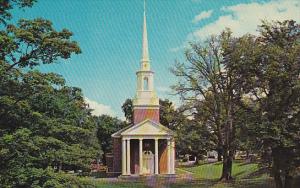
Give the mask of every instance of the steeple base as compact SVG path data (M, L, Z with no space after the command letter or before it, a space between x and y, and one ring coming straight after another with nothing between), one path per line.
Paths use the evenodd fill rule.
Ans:
M157 123L159 123L159 106L155 106L157 107L134 107L133 111L134 119L134 124L137 124L147 119L149 119Z

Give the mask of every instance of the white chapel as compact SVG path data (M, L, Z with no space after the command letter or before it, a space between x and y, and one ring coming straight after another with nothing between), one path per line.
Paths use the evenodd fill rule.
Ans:
M151 69L148 47L147 27L146 18L146 11L144 6L143 36L142 37L142 55L140 63L140 69L136 72L137 80L136 94L133 100L133 124L112 134L113 142L113 153L112 170L116 175L129 176L159 175L163 174L167 175L171 175L175 174L175 149L174 132L161 124L159 118L159 99L156 94L154 84L154 73Z

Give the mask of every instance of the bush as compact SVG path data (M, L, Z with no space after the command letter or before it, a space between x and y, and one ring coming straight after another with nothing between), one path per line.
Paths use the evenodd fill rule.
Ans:
M86 178L80 178L76 176L63 173L55 173L53 169L49 168L45 169L29 168L25 169L19 169L13 173L17 175L8 174L4 177L2 176L0 180L1 182L2 187L6 188L19 187L45 188L54 188L52 187L58 188L73 187L71 188L88 187L92 187L92 182Z

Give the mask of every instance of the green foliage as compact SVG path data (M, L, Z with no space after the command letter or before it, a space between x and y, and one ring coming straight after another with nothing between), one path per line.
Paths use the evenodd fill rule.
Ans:
M226 30L218 36L213 36L203 43L191 43L190 48L185 52L186 61L182 63L177 62L175 66L172 70L173 74L178 77L178 83L172 87L185 103L193 117L208 134L200 134L204 139L210 138L214 144L219 156L217 160L221 160L220 155L222 152L223 160L223 173L221 178L228 180L231 179L232 163L234 152L237 148L236 135L236 120L238 119L236 115L239 108L238 104L240 103L241 96L239 92L240 87L230 69L231 68L226 67L226 58L224 58L224 51L233 38L230 30Z
M248 126L249 130L252 130L253 136L265 150L271 150L272 164L272 171L275 178L277 187L290 187L290 180L295 173L295 169L300 166L299 158L300 158L300 97L300 82L299 78L300 72L300 42L300 26L290 19L282 22L263 22L260 28L260 36L256 36L246 35L233 41L230 47L225 51L228 62L227 66L231 68L238 79L244 95L248 96L254 105L248 107L256 117ZM285 183L283 183L281 177L284 177Z
M39 188L54 188L52 187L59 188L72 187L76 188L85 187L93 187L93 184L91 180L87 180L83 178L79 178L73 175L69 175L64 173L58 173L53 170L54 169L48 168L44 169L36 168L24 168L20 169L15 169L14 176L4 180L0 179L1 182L6 182L1 186L9 188L17 187L21 187L28 188L26 187Z
M0 184L4 187L65 187L77 183L63 175L54 173L63 170L79 170L88 171L92 161L98 157L101 153L96 134L97 125L85 103L81 90L78 88L66 86L65 81L61 76L54 73L42 73L33 69L39 65L55 63L60 59L69 59L71 55L80 53L80 49L76 42L71 40L72 33L68 30L56 31L50 21L39 18L32 20L20 20L17 25L6 25L0 32L0 108ZM0 2L0 19L8 19L10 16L8 11L15 6L31 6L34 1L28 0L24 1L13 0Z
M1 89L4 88L1 93L1 107L0 119L1 135L0 144L1 148L0 155L2 170L0 173L4 177L16 177L13 169L34 168L39 168L43 169L50 166L57 169L67 170L68 169L72 170L80 169L84 170L89 169L90 162L99 156L100 149L96 137L96 124L85 105L80 89L63 86L59 89L47 81L54 77L56 82L62 79L59 77L55 77L53 73L49 75L35 72L26 72L15 84L16 87L8 87L5 82L1 82Z
M122 108L122 109L124 113L124 115L128 123L128 124L132 124L133 122L133 107L132 100L130 99L125 99L127 100L123 103Z
M176 118L178 114L178 111L176 111L173 103L167 99L164 100L160 99L159 102L160 107L159 111L160 115L160 123L165 126L173 130L175 130Z
M208 151L214 148L214 144L211 138L211 134L207 128L201 124L201 122L196 121L187 119L185 116L181 115L181 121L177 122L176 125L176 152L181 155L190 154L197 157L197 164L199 159L200 161L206 155ZM177 120L179 119L177 116Z
M115 117L111 117L106 115L101 115L103 116L95 117L94 118L97 125L97 137L101 146L103 153L102 161L105 162L105 154L106 154L112 151L112 145L113 147L112 139L111 135L126 126L126 123L122 121Z
M186 52L187 63L177 63L172 71L180 80L174 88L185 102L194 116L200 123L208 128L214 136L210 137L218 147L222 146L224 162L223 167L223 173L226 168L230 170L234 151L238 149L253 150L263 149L265 151L271 149L272 162L273 172L279 188L283 186L280 177L285 177L285 187L290 187L290 180L299 164L300 152L299 120L300 108L300 94L299 85L300 65L299 25L291 20L280 22L263 22L259 29L259 36L245 35L239 38L234 38L229 30L222 32L219 36L210 38L207 42L199 44L191 44L191 49Z
M5 24L8 19L9 21L12 17L11 13L9 11L15 7L21 8L30 7L37 1L35 0L1 0L0 3L0 24Z
M12 25L8 25L5 31L0 31L0 47L1 45L0 55L1 59L5 61L8 64L5 68L6 72L10 70L14 67L17 66L21 68L26 67L32 68L42 63L45 64L49 64L54 62L60 58L66 59L70 58L72 52L77 54L81 52L79 47L76 42L70 40L72 33L66 29L64 29L61 31L57 31L52 27L52 23L48 20L40 18L32 20L27 20L23 19L18 22L17 26Z

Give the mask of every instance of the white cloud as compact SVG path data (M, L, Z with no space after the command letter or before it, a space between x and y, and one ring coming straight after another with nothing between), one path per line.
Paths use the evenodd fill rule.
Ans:
M235 36L240 36L247 33L253 34L257 34L257 27L261 22L261 20L268 20L266 21L277 20L282 21L288 19L293 19L299 22L300 20L300 0L275 0L270 2L262 3L257 3L257 2L246 4L240 4L221 8L221 10L224 14L218 18L215 22L210 23L190 34L187 39L189 41L194 39L198 39L202 40L213 34L218 34L226 28L226 27L231 28Z
M199 14L200 15L195 16L195 17L192 22L195 23L201 22L200 21L208 18L212 15L213 11L214 10L210 10L208 11L204 11Z
M115 116L115 112L112 110L110 106L99 103L95 101L89 99L85 97L86 98L84 98L86 102L89 106L90 109L93 109L92 114L93 115L98 116L106 114L105 115Z

